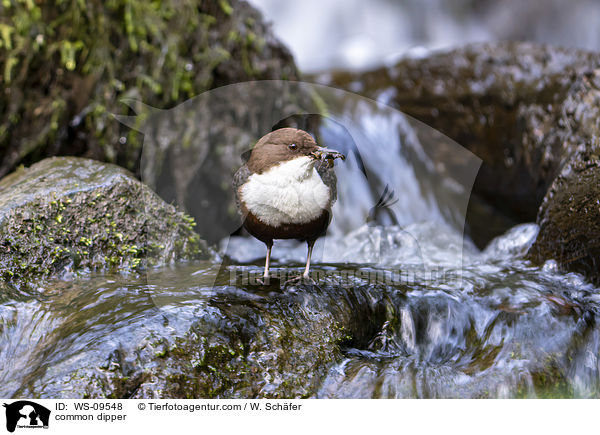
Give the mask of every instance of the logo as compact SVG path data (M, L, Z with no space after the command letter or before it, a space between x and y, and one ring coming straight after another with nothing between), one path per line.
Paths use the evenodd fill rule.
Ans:
M25 428L29 429L34 428L48 428L49 420L51 411L43 406L31 401L22 400L8 404L2 404L6 409L6 427L9 432L14 432L16 428Z

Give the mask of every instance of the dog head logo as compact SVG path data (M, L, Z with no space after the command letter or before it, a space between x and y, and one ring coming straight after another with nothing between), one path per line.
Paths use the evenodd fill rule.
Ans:
M41 405L31 401L22 400L8 404L4 404L6 415L6 427L9 432L14 432L16 428L48 428L50 414L50 410Z

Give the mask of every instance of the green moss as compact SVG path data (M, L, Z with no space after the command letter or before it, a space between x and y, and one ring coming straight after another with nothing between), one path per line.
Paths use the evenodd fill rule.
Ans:
M223 343L210 343L206 337L198 337L196 333L192 332L184 339L179 339L176 345L171 348L168 355L172 362L176 362L179 370L166 377L173 389L168 396L173 397L198 398L208 398L227 397L235 390L248 388L250 384L248 377L249 365L245 356L244 346L241 342L227 344ZM191 341L193 348L189 347Z
M219 0L219 5L222 10L226 15L230 15L233 13L233 9L227 0Z

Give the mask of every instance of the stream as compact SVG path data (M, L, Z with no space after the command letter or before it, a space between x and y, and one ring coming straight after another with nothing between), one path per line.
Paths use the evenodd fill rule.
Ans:
M221 240L212 261L182 263L137 274L90 273L43 283L36 296L13 294L0 303L0 397L292 397L343 398L435 398L598 397L600 391L599 364L600 329L595 325L599 306L598 289L576 274L560 272L552 260L537 268L523 259L539 228L533 223L516 226L479 251L464 233L464 218L471 188L480 161L457 144L382 104L360 100L344 105L318 132L325 145L348 154L347 161L336 165L338 196L329 233L316 244L312 270L315 283L293 283L284 287L276 277L267 285L255 285L250 278L261 274L266 249L261 242L239 235ZM306 244L294 241L276 241L273 250L273 275L300 275L305 259Z

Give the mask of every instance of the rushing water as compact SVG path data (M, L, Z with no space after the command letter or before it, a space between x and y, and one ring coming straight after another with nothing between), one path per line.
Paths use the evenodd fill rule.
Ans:
M208 367L220 383L212 389L210 395L241 397L297 395L323 397L598 397L600 389L599 364L600 331L596 325L599 291L577 274L561 274L551 260L542 267L534 267L522 258L538 232L535 224L520 225L493 241L481 252L463 234L464 217L475 160L466 165L466 173L454 174L448 156L470 155L446 139L421 134L421 127L397 113L360 102L346 112L361 129L344 130L335 122L326 123L321 134L326 145L349 154L346 164L336 165L339 190L331 230L316 246L314 262L315 284L255 285L244 280L244 273L261 274L265 247L249 237L238 236L222 241L216 260L148 271L145 276L98 274L45 283L36 297L22 295L4 299L0 305L0 395L10 397L96 397L108 394L120 397L200 396L206 390L193 382L203 372L208 353L205 343L242 343L247 370L230 365ZM306 244L284 240L273 247L273 273L301 273ZM232 377L255 376L253 385L223 381L220 370Z
M1 395L8 396L75 397L99 394L89 386L89 380L102 379L101 373L119 370L134 377L152 361L153 355L185 337L193 324L218 325L231 319L271 330L274 335L286 335L291 327L306 335L329 319L342 322L352 339L342 345L341 358L327 365L327 371L313 394L319 397L598 397L598 373L599 332L595 322L598 305L597 290L576 275L558 273L551 262L537 269L518 259L536 233L535 225L522 225L497 240L485 252L471 252L458 275L439 280L417 271L413 282L391 283L380 277L376 283L357 276L341 280L342 271L373 271L373 267L335 263L317 265L315 269L328 272L315 286L292 285L283 290L211 281L215 264L191 264L156 270L146 277L101 275L52 284L38 300L6 301L0 306L1 326ZM426 250L443 251L439 232L429 226ZM274 262L274 273L290 269L300 274L301 264ZM280 386L275 378L261 385L262 394ZM401 230L389 227L384 234L393 238ZM299 350L285 347L268 351L295 353ZM260 265L253 261L247 267L260 273ZM402 252L395 252L393 262L402 263ZM172 375L172 366L160 370ZM412 253L414 248L407 243L406 249ZM136 389L126 394L135 397Z

